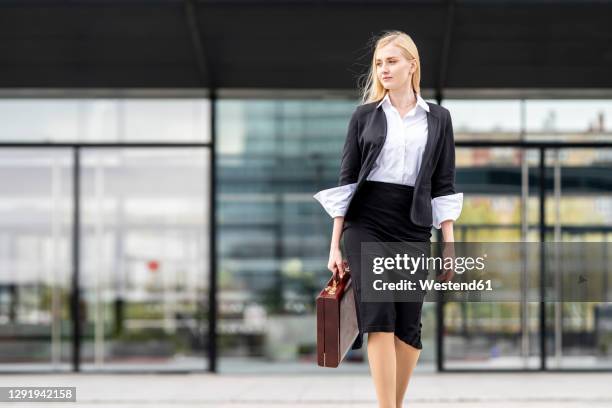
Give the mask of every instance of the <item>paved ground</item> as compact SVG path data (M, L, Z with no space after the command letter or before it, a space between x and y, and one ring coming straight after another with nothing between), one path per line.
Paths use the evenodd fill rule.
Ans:
M205 406L234 408L277 407L377 407L374 389L369 376L361 374L330 374L326 372L320 375L286 374L266 374L262 375L242 374L78 374L44 375L20 374L0 376L0 386L77 386L77 403L0 403L0 406L23 407L99 407L140 408L145 407L168 408ZM513 407L573 407L612 407L612 373L499 373L481 374L447 373L441 374L421 372L414 376L404 407L491 407L500 408Z

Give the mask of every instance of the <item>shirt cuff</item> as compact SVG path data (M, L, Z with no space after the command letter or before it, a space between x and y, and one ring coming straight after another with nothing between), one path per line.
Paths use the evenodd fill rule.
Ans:
M346 213L348 204L356 188L357 183L352 183L341 186L327 189L320 191L313 196L323 207L328 214L333 218L339 216L344 216Z
M440 230L442 221L451 220L455 221L459 216L462 210L463 200L463 192L449 195L439 196L432 199L432 216L434 229L435 228Z

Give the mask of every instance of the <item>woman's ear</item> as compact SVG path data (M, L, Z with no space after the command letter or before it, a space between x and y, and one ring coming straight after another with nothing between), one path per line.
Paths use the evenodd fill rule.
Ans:
M409 72L410 74L414 74L415 73L417 68L416 65L416 61L413 59L409 61L410 66L409 68Z

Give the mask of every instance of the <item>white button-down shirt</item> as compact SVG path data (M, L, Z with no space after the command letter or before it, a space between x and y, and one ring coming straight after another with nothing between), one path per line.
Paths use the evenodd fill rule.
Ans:
M377 106L382 105L387 120L387 133L383 147L372 169L367 177L367 180L377 181L414 186L422 160L428 135L427 114L429 107L419 94L416 94L417 100L416 106L402 117L396 108L391 103L388 92ZM331 217L342 216L346 214L348 204L356 188L357 182L346 185L323 190L313 196L324 208ZM432 206L433 226L437 229L441 228L441 222L447 220L456 220L461 213L463 201L463 192L450 195L441 196L432 199Z
M414 108L401 117L397 109L392 105L388 93L378 105L382 105L387 121L387 133L383 147L367 180L387 182L414 186L420 166L427 139L428 128L427 123L427 114L429 107L421 97L417 95L417 102Z

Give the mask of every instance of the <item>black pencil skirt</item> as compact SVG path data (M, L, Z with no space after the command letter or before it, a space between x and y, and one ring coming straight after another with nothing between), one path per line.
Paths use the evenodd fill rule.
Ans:
M363 344L363 334L367 332L394 332L397 337L406 343L418 349L422 349L421 336L421 321L422 301L402 302L387 301L375 302L366 302L361 300L361 243L366 242L431 242L431 228L419 226L411 222L409 216L415 187L400 184L366 180L353 198L345 217L342 238L342 251L348 262L355 287L354 293L358 318L359 334L351 349L360 349Z

